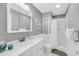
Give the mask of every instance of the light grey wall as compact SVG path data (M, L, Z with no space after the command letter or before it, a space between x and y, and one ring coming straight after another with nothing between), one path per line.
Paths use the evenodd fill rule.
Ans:
M70 7L67 13L68 18L68 22L69 28L74 28L79 29L79 3L74 3L70 4Z
M6 4L4 3L0 3L0 37L4 38L3 39L3 40L8 41L19 39L22 37L26 37L34 35L41 34L42 32L42 14L31 4L29 4L29 6L33 16L32 21L33 22L32 25L33 29L32 27L32 32L28 32L16 33L7 33L7 19L6 14L7 16L6 8ZM40 29L38 27L35 23L35 18L38 18L41 24Z

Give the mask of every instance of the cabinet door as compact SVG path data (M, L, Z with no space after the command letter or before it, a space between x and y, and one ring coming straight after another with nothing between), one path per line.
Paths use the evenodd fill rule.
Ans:
M42 41L40 42L34 46L34 50L32 54L34 55L32 56L43 56L43 42Z
M43 45L42 41L38 43L32 47L20 54L20 56L42 56L43 54Z

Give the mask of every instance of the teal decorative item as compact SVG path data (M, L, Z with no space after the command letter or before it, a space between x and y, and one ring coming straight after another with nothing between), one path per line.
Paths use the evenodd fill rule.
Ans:
M5 51L6 49L7 44L5 43L1 45L0 46L0 53Z
M2 49L5 49L7 45L6 43L2 45Z
M2 47L2 45L0 45L0 50Z
M6 49L7 44L6 43L3 38L5 37L1 36L0 37L0 53L5 51Z
M6 50L4 49L0 49L0 53L4 52Z
M13 45L11 44L8 45L8 50L12 50L13 49Z

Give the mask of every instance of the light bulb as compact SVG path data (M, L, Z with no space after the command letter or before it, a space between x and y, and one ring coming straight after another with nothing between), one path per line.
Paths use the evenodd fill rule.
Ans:
M58 4L57 3L56 8L60 8L61 6L62 5Z

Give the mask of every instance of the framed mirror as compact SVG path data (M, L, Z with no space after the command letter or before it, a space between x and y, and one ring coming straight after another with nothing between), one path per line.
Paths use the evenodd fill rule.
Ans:
M32 15L31 13L29 17L29 14L25 13L28 11L21 8L21 7L15 4L11 3L12 4L7 4L7 32L10 33L23 32L28 32L32 31ZM22 9L22 11L26 12L24 13L25 14L21 13L20 9Z

